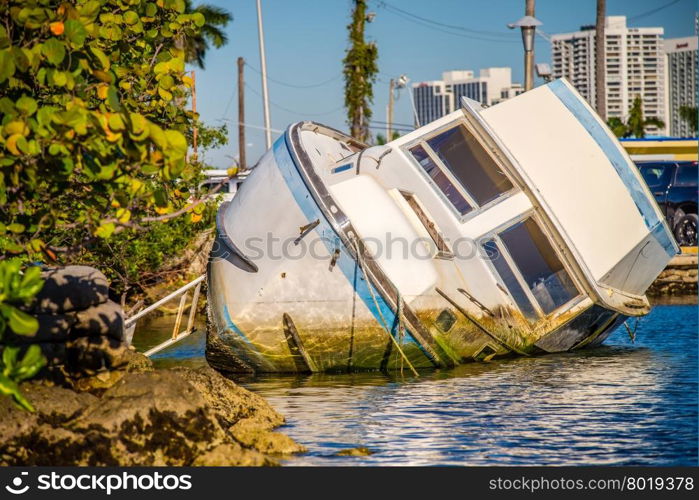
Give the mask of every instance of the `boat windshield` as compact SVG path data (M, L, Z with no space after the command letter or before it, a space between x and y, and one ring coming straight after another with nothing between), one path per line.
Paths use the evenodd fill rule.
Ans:
M462 216L471 211L473 207L469 204L443 171L439 168L426 151L425 148L419 145L410 149L410 151L419 164L440 190L457 210Z
M514 187L512 183L478 141L463 125L458 125L428 140L427 143L447 168L461 184L478 205L483 206Z
M525 316L530 317L532 305L539 308L544 315L549 314L578 296L579 292L548 240L535 221L529 218L505 230L498 235L502 246L492 241L485 244L484 249L511 295ZM511 259L503 258L503 248ZM508 259L514 264L514 269L509 266Z

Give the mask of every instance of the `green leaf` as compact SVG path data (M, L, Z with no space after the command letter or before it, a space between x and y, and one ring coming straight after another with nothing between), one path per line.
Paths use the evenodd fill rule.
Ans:
M171 75L167 74L161 78L159 82L159 86L163 89L168 90L173 87L175 83L173 78Z
M26 96L22 96L22 97L18 99L16 105L17 109L27 116L32 116L37 109L37 104L36 100L30 97Z
M12 232L18 234L24 232L25 228L24 224L18 223L12 223L8 225L7 224L7 229Z
M46 364L46 360L43 355L39 346L35 344L29 345L29 347L23 357L16 366L11 375L14 380L19 381L25 380L34 376Z
M196 26L201 27L206 23L206 20L204 16L201 12L194 12L192 15L192 19L196 25Z
M22 395L18 385L8 377L0 373L0 393L8 396L12 396L16 403L23 408L31 412L35 411L30 402Z
M79 20L71 19L64 22L64 34L67 39L77 48L81 47L84 43L87 36L87 32L83 24Z
M132 25L136 24L139 20L138 14L136 12L132 11L127 11L124 15L123 17L126 24L131 25Z
M10 45L10 41L7 35L7 32L4 26L0 25L0 49L5 48Z
M118 114L111 114L108 121L109 127L112 131L119 131L124 129L125 127L122 117Z
M132 132L135 134L140 134L146 129L147 123L146 119L141 115L137 113L130 113L129 118L130 119Z
M165 134L168 144L174 151L179 153L183 155L187 153L187 143L185 138L183 134L178 131L174 130L166 130Z
M162 129L158 125L148 122L149 136L155 145L162 150L166 149L168 145L167 139Z
M102 70L107 71L110 69L110 63L109 59L104 52L100 49L96 47L90 47L90 51L97 59L100 64Z
M51 64L56 65L60 64L63 60L65 56L65 47L63 43L59 40L55 38L50 38L42 45L42 52L47 59Z
M14 75L15 71L15 67L14 60L9 50L10 49L4 49L0 51L0 84L6 80Z
M115 224L110 222L105 224L100 225L95 232L95 236L102 238L109 238L115 230Z
M15 347L8 347L3 350L2 356L2 361L4 365L4 369L3 372L7 375L9 375L15 366L18 353L19 349Z
M37 331L39 326L38 321L36 318L14 307L7 304L2 304L3 308L3 312L8 320L8 324L11 330L18 335L33 336Z
M109 105L113 110L117 111L121 109L121 106L119 98L118 92L115 86L110 85L107 92L107 101Z

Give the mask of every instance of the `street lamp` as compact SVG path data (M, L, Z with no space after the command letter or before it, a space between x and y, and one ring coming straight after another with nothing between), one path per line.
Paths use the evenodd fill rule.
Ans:
M552 82L553 78L552 72L549 63L536 63L536 72L538 77L543 78L545 82Z
M525 73L525 80L524 87L525 91L531 90L533 87L533 71L534 67L533 60L533 51L534 39L536 27L543 24L533 16L526 16L513 23L508 24L508 28L513 29L518 27L521 28L521 32L525 55L524 61Z
M407 84L411 81L404 73L395 79L391 77L389 84L389 102L387 108L387 140L390 141L392 137L392 132L394 108L394 103L395 91L401 89L406 88L410 95L410 99L416 124L418 124L417 114L411 89Z

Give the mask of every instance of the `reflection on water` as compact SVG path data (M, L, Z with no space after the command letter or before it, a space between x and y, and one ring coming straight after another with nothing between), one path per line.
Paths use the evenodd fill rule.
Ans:
M624 327L617 330L602 348L579 352L463 365L450 370L423 372L418 380L398 373L376 373L300 376L266 376L239 380L243 385L267 398L288 419L283 431L310 448L308 454L288 460L287 465L608 465L697 465L697 306L667 305L659 306L639 322L636 343L632 343ZM158 365L202 363L203 335L159 356ZM365 445L376 453L368 457L332 457L339 449Z

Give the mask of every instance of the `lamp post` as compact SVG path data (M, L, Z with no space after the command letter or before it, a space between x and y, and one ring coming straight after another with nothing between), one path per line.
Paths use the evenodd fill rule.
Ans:
M522 39L524 48L524 90L527 91L533 89L534 65L534 39L536 27L542 25L540 21L531 15L527 15L514 23L508 24L509 29L521 28Z
M407 87L409 80L406 75L402 74L396 79L391 78L389 85L389 101L387 111L387 141L392 141L392 132L394 109L394 94L396 90Z

